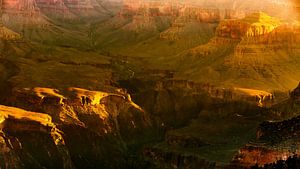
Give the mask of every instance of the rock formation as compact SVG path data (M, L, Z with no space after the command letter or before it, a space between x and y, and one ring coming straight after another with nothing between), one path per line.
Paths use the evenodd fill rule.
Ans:
M26 111L18 108L4 106L0 106L1 121L0 144L0 152L1 162L0 166L6 168L20 168L26 166L30 166L36 168L44 167L53 168L64 168L64 166L68 168L73 168L71 158L67 152L63 136L63 132L57 128L57 126L53 123L52 118L48 115L40 113Z
M62 95L58 90L47 88L35 88L33 89L14 89L13 96L6 102L10 103L10 102L19 107L22 107L31 110L43 112L49 114L53 117L54 122L62 124L73 124L81 126L93 126L93 130L103 134L110 132L115 132L119 126L116 121L111 121L111 119L117 120L115 119L117 118L124 121L122 122L128 121L128 126L122 127L122 130L128 130L136 128L143 128L148 125L149 121L134 121L134 117L137 112L146 120L147 116L141 107L135 104L127 93L118 93L120 92L111 93L96 91L91 91L78 88L70 88L64 91ZM127 112L132 110L132 120L127 119L128 113L124 114L120 112ZM25 97L27 101L24 102Z
M151 126L147 113L140 107L132 101L130 95L121 90L115 90L110 93L106 92L94 91L78 88L71 88L60 91L56 89L38 88L15 89L11 97L7 99L7 103L19 107L29 110L39 111L41 113L26 111L22 109L13 107L0 106L0 113L1 129L2 133L0 138L1 142L0 157L1 165L16 166L18 169L20 166L40 168L42 167L53 168L81 168L84 166L89 166L93 168L108 166L118 168L119 163L114 166L110 163L111 158L108 155L121 160L125 157L126 147L126 141L133 140L142 130L147 131L147 128Z

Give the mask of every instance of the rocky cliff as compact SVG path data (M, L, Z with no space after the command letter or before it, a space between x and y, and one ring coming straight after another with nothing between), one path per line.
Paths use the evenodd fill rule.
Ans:
M32 89L15 89L11 97L7 100L7 104L23 108L29 110L39 111L40 113L31 112L12 107L0 106L1 118L1 124L3 145L1 150L2 158L1 164L6 165L13 165L18 168L22 166L40 168L44 167L51 168L79 168L86 167L93 168L104 167L119 168L118 165L122 165L127 152L127 143L134 141L136 136L139 137L141 131L147 132L151 124L148 116L145 111L132 101L129 94L125 93L121 90L117 90L111 93L74 88L65 89L61 93L59 90L47 88L34 88ZM120 163L111 166L111 157L119 159Z
M7 100L7 104L11 103L15 106L24 108L28 110L38 111L49 114L53 119L54 122L58 124L65 124L83 126L87 127L96 132L102 135L109 134L113 132L119 132L122 130L128 132L132 129L141 129L149 125L149 120L146 113L136 104L132 101L130 95L117 90L117 91L110 93L97 91L93 91L77 88L64 89L62 93L55 89L45 88L34 88L32 89L14 89L12 96ZM123 112L128 112L124 114Z
M1 119L0 152L0 164L2 168L16 168L29 167L40 168L44 167L51 168L74 168L63 137L64 133L53 123L52 119L49 115L33 112L26 111L18 108L4 106L0 106Z

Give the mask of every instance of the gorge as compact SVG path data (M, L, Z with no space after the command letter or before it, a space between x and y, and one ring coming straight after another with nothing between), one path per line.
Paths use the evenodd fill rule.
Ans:
M298 1L275 0L184 0L31 0L1 0L0 41L0 168L9 169L35 168L66 169L215 169L263 168L284 165L292 168L299 168L297 161L299 157L300 78L300 42L299 5Z

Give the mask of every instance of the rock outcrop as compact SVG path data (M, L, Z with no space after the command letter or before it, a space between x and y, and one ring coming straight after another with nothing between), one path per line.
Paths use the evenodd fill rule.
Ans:
M7 100L8 104L11 103L15 106L24 108L30 110L37 111L49 114L53 119L54 122L60 124L69 124L87 127L96 132L103 135L113 132L126 131L134 130L137 128L141 129L149 125L148 117L141 107L140 107L131 100L130 95L119 90L110 93L98 91L91 91L79 88L70 88L61 92L59 90L48 88L35 88L31 89L15 89L12 97ZM135 119L140 116L143 120L139 119ZM118 120L123 125L119 126ZM121 113L123 112L128 112L125 114Z
M48 115L40 113L26 111L18 108L3 106L1 104L0 109L1 118L0 147L0 159L2 168L16 168L29 167L40 168L44 167L51 168L73 168L70 155L68 153L65 144L62 131L58 129L56 125L53 123L52 118Z
M120 89L116 89L109 92L93 91L80 88L71 88L60 90L49 88L38 88L14 89L11 97L6 100L8 104L14 107L0 106L1 128L3 132L3 144L2 148L3 158L9 160L15 160L17 161L8 165L38 166L34 168L48 167L49 168L81 168L88 166L91 168L105 167L119 168L126 156L127 147L127 143L132 141L137 142L136 137L141 137L141 132L147 132L151 125L147 113L139 106L132 101L130 95ZM44 153L49 152L51 157L41 156L39 158L39 153ZM111 157L113 157L121 161L112 165ZM51 160L56 157L57 163L44 160ZM32 111L26 111L15 107L19 107ZM35 146L30 146L31 142L36 143ZM39 146L44 142L45 144L41 147L34 147ZM11 146L19 146L15 148ZM4 162L0 164L8 164ZM22 156L25 152L25 157Z
M36 132L34 131L41 132L46 132L50 131L56 127L52 121L52 119L49 115L40 113L30 112L17 108L4 106L0 106L1 116L1 130L8 131L31 131ZM16 122L16 124L12 123Z

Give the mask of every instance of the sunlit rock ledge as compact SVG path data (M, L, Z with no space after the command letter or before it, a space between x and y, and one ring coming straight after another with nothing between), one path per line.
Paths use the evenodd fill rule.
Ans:
M138 105L131 100L131 96L125 91L121 89L115 89L115 91L108 92L98 91L93 91L85 89L73 87L61 90L49 88L35 87L37 88L28 88L14 89L11 96L7 100L7 104L15 107L19 107L27 110L41 112L49 115L55 124L66 126L74 126L87 128L101 135L112 134L121 131L130 131L135 132L136 129L142 129L150 125L148 114Z
M63 133L58 129L57 129L55 124L52 122L52 118L49 115L35 112L27 111L19 108L11 107L0 105L0 127L1 131L6 132L40 132L48 134L51 136L56 145L63 144L64 144L64 141L61 135Z
M32 112L17 108L0 105L0 110L1 122L2 126L6 121L7 120L14 120L24 122L30 122L39 124L42 126L51 127L55 125L52 123L52 119L49 115L40 113ZM4 127L3 125L2 128Z

